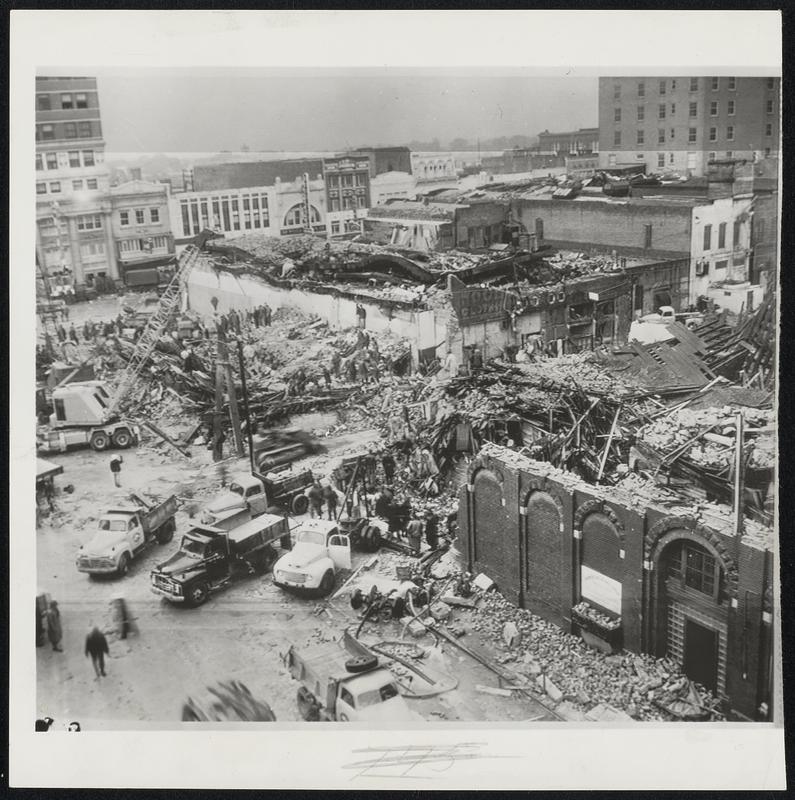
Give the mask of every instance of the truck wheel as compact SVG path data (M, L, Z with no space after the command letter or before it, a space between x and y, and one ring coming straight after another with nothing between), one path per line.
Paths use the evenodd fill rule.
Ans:
M96 451L104 451L109 447L110 441L109 437L103 432L97 432L92 435L90 442L90 447Z
M376 552L381 547L381 530L377 527L372 525L367 527L364 533L364 541L365 549L370 552Z
M120 558L117 569L117 574L121 577L125 576L129 570L130 557L128 553L123 553Z
M173 539L175 526L174 520L172 519L163 524L157 531L157 542L162 545L169 543Z
M368 671L378 666L378 658L375 656L360 656L347 659L344 664L346 671L353 674Z
M133 439L131 433L126 429L121 429L114 434L112 439L114 446L120 449L128 449L132 444Z
M196 607L202 605L207 599L209 595L209 590L206 584L198 583L190 588L187 593L187 598L190 605Z
M320 595L328 595L334 587L335 581L335 577L332 570L327 570L322 579L319 587Z
M296 515L304 514L308 510L309 500L305 495L299 494L294 497L291 502L291 510Z

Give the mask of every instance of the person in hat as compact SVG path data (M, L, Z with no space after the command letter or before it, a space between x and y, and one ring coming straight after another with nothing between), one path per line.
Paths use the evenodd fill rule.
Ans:
M406 529L409 546L414 556L418 557L420 553L423 530L423 524L416 512L413 512L411 520Z
M431 551L432 550L437 550L439 543L439 521L437 516L433 511L429 510L426 512L425 533L426 541Z
M120 476L123 459L121 455L117 454L110 459L110 470L113 476L115 486L120 488L121 484Z
M101 676L105 676L104 656L109 653L107 639L98 627L94 626L86 638L85 649L85 655L91 657L92 662L97 680Z
M52 646L53 651L58 652L63 652L60 645L63 635L59 609L56 601L51 601L47 613L47 634Z

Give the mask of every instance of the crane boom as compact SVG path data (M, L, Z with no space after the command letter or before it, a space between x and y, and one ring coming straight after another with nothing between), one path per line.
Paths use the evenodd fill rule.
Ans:
M182 286L199 257L200 253L199 247L190 244L179 257L177 270L160 298L156 312L152 314L135 346L134 351L126 367L115 383L106 413L108 418L117 410L143 369L144 365L154 349L180 299Z

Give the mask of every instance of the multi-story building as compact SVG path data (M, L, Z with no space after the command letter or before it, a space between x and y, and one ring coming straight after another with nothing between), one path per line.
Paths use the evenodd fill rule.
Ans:
M327 196L327 214L330 234L335 235L358 230L360 225L355 221L358 213L363 213L370 205L371 160L365 155L357 152L323 160L323 174Z
M538 140L537 153L564 156L573 155L598 153L600 144L599 128L581 128L575 131L552 133L546 130L538 134Z
M104 150L96 79L88 77L36 77L36 129L37 259L48 273L69 275L75 287L106 285L109 289L118 277L110 220L111 208L108 196L109 173L104 161Z
M772 77L733 77L727 76L659 77L601 77L599 83L599 141L600 165L604 168L629 164L644 164L647 172L664 170L704 176L709 160L738 158L752 160L777 157L780 145L780 79Z
M389 172L405 172L411 174L412 170L412 154L409 148L404 146L395 147L365 147L357 148L346 153L344 155L358 159L363 156L368 159L370 171L369 175L371 179Z
M163 266L171 260L175 251L170 219L168 186L162 184L133 180L111 188L112 230L116 248L116 256L121 279L127 284L140 284L141 271Z

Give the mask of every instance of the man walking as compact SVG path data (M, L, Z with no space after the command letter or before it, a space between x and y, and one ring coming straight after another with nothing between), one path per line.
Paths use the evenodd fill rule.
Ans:
M91 657L92 662L97 680L101 676L106 676L104 664L104 656L108 654L109 650L106 638L96 625L86 638L85 649L85 655Z
M394 480L396 464L394 457L390 452L386 452L382 457L381 461L386 481L388 484L392 484Z
M325 501L328 519L332 520L336 518L337 505L338 501L337 493L332 486L329 484L324 487L322 494L323 500Z
M51 601L49 607L47 614L47 629L48 637L52 645L53 652L63 652L60 644L63 635L58 605L56 601Z
M110 470L113 476L115 487L121 487L120 472L121 474L121 465L123 462L122 456L117 454L112 457L110 461Z
M306 491L306 495L309 501L310 517L313 518L322 518L322 514L323 494L319 483L315 482Z
M418 557L420 553L423 530L423 525L416 512L413 512L411 521L408 525L406 530L409 546L414 557Z

